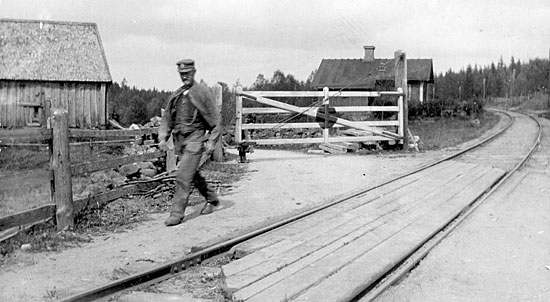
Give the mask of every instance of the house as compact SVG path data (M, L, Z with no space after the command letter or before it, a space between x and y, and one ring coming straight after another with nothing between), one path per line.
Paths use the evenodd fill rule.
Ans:
M374 46L364 46L364 57L356 59L323 59L316 73L312 82L312 87L319 90L327 87L331 90L366 91L389 90L394 90L395 65L394 58L386 59L379 59L374 56ZM423 103L427 98L428 85L434 83L434 76L432 59L407 59L407 80L408 84L407 97L409 101Z
M15 128L31 126L45 127L50 113L50 108L63 108L69 112L69 127L84 128L88 129L105 126L108 122L107 113L107 92L112 79L96 23L63 22L28 20L0 19L0 125L4 128Z

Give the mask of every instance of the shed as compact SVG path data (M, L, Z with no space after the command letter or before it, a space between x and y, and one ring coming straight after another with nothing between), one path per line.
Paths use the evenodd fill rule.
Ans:
M395 66L394 59L379 59L374 57L374 46L364 46L365 52L363 58L351 59L323 59L316 73L312 82L313 89L322 89L327 86L330 90L372 91L377 90L387 90L388 87L394 88ZM432 59L407 59L407 64L408 100L422 102L426 99L428 88L428 84L434 84L433 64Z
M90 129L107 125L107 92L112 80L97 25L93 23L0 19L0 128L15 128L31 126L45 127L49 114L50 108L63 108L69 112L69 127Z

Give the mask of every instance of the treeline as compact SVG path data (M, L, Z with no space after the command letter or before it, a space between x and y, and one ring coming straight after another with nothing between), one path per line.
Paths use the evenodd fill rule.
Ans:
M437 115L450 104L460 104L466 102L476 102L481 105L483 97L489 98L504 97L522 97L546 93L550 83L549 74L550 64L548 59L533 59L526 63L516 60L512 56L510 64L505 64L501 56L497 64L492 63L488 66L482 67L470 65L459 71L450 70L435 76L433 89L428 92L428 102L420 108L414 105L408 107L417 112L411 112L411 116L435 112L429 108L436 108ZM163 107L172 91L168 91L153 89L146 90L128 86L124 79L121 84L115 83L109 88L109 117L126 126L147 123L151 117L160 116ZM258 75L255 82L249 87L244 87L244 90L285 91L307 91L312 90L311 85L315 71L304 81L296 79L293 75L276 70L270 79L261 74ZM224 125L229 125L233 122L235 101L232 91L238 83L230 87L225 83L219 82L223 89L222 116ZM299 106L307 106L312 100L306 98L292 101Z
M128 86L125 79L120 84L115 82L111 86L108 93L109 107L109 118L115 120L122 125L127 127L134 123L143 125L148 122L152 117L161 115L161 110L166 104L167 99L173 91L168 91L153 89L146 90ZM250 87L244 87L243 90L274 90L285 91L310 90L314 73L305 81L299 81L292 74L285 75L282 71L276 70L270 79L264 77L261 73ZM222 120L225 125L229 125L233 122L235 110L235 99L232 91L235 87L229 87L226 83L218 82L222 87ZM205 84L201 79L201 84Z
M154 89L146 90L128 86L125 79L119 84L115 81L110 87L108 92L109 118L113 119L122 125L127 127L134 123L142 125L149 122L150 118L161 115L161 108L163 108L166 100L172 92Z
M549 74L550 67L549 60L545 59L533 59L526 63L516 60L512 57L509 65L505 64L501 56L497 64L492 63L488 66L482 67L469 65L464 69L457 72L450 70L444 73L437 75L435 79L435 93L432 99L443 101L465 101L474 99L504 97L517 97L534 95L540 93L547 93L548 86L550 85Z

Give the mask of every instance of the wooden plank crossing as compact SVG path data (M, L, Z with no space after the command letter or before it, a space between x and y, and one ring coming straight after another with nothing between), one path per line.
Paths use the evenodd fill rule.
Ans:
M234 299L248 301L346 301L363 290L441 228L499 179L505 173L500 169L450 161L357 196L280 229L275 230L238 246L234 250L238 256L248 255L222 267L228 288L234 292Z

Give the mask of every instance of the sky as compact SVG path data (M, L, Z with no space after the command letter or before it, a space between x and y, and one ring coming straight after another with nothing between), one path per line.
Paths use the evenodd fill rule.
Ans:
M211 84L222 82L232 86L238 83L244 86L252 85L260 73L269 79L277 69L298 79L304 82L324 59L340 58L344 59L363 58L365 45L375 45L375 58L393 58L395 50L405 51L407 58L432 58L436 75L451 70L458 71L469 65L487 66L501 59L508 65L511 58L526 62L530 59L549 57L550 41L550 0L426 0L422 1L392 0L199 0L0 0L0 18L84 22L92 22L97 24L113 80L119 83L125 78L129 86L146 89L174 90L181 85L175 62L185 58L195 59L197 69L196 79L202 79Z

